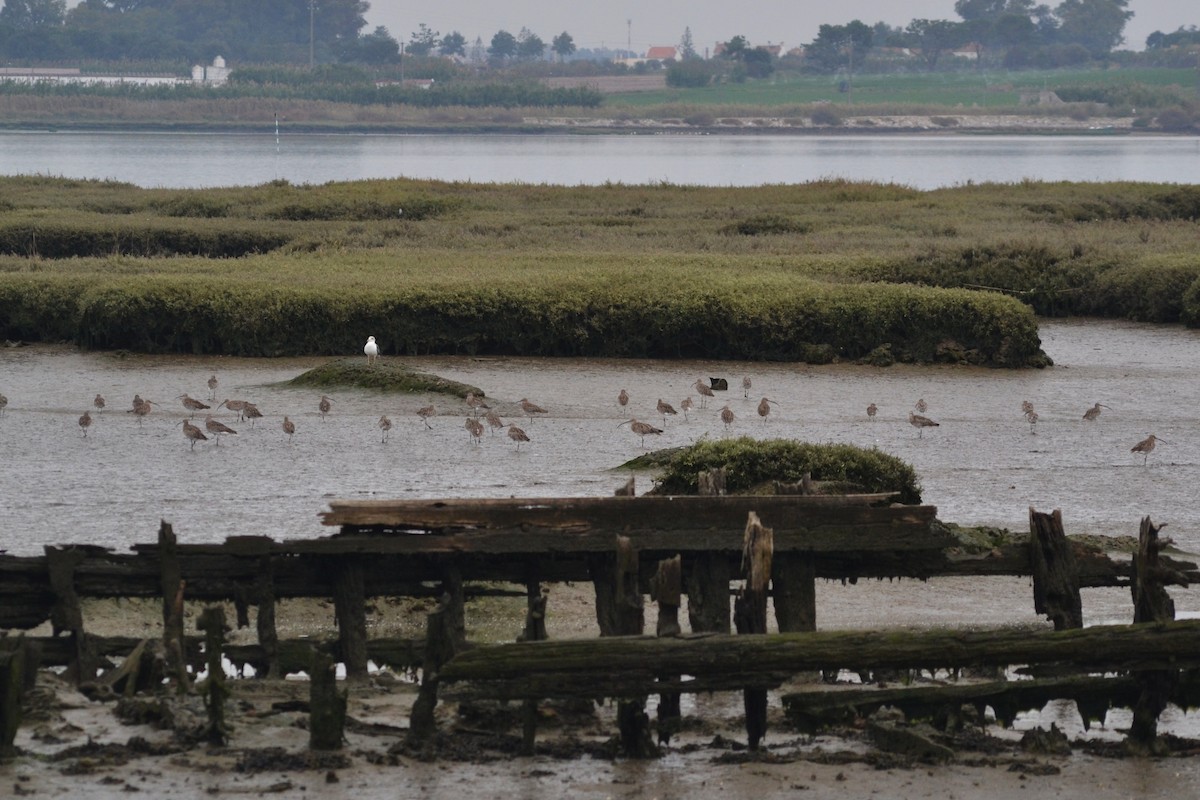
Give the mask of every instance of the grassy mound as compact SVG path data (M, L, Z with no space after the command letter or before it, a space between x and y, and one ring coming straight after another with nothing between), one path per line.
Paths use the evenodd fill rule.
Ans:
M384 391L418 393L434 392L465 398L468 392L484 397L484 392L479 388L408 368L400 364L380 360L368 367L364 358L336 360L310 370L288 381L287 385L322 388L338 388L353 387L373 389Z
M902 503L916 504L921 502L920 488L915 471L909 464L875 449L866 449L848 445L816 444L784 439L761 440L742 438L702 441L691 446L672 450L666 458L652 454L630 461L624 468L646 468L661 464L664 470L657 480L655 494L685 495L698 493L697 476L700 472L722 467L726 469L726 488L731 493L748 493L773 480L789 482L799 481L808 472L814 481L844 482L861 486L867 492L897 491Z

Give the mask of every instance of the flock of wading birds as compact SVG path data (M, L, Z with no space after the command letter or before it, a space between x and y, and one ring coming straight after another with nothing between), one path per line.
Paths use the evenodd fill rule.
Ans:
M218 444L222 435L236 435L237 431L208 413L205 417L203 429L191 422L197 412L218 410L222 407L238 414L238 421L249 421L251 425L264 415L255 404L246 400L224 399L215 407L185 393L178 398L190 416L182 421L182 432L193 450L197 442L212 440ZM498 413L487 405L483 397L468 393L465 399L470 414L463 425L475 444L480 443L487 423L493 433L504 428L519 452L521 443L531 441L526 432L515 424L503 422ZM939 423L924 415L928 408L925 399L918 399L907 419L921 437L925 428L939 427ZM628 425L644 446L646 436L661 435L664 429L632 417L620 425ZM137 416L139 424L157 404L136 394L127 412ZM1131 452L1144 454L1143 465L1158 442L1168 443L1152 434L1131 448ZM698 378L693 385L699 396L699 408L705 408L709 399L716 398L713 388ZM1032 403L1026 399L1020 406L1025 419L1034 434L1039 417ZM533 420L535 415L546 414L547 410L523 397L519 402L522 413ZM679 414L675 407L659 398L655 409L666 425L667 418ZM372 335L364 347L368 365L374 365L378 356L378 347ZM388 441L394 422L384 414L377 423L384 443ZM764 396L757 405L757 414L766 421L775 402ZM727 402L719 413L727 431L737 418ZM416 414L430 430L429 418L436 416L436 408L431 405L417 409ZM322 421L332 410L332 400L323 394L317 404ZM1098 402L1083 414L1083 420L1096 420L1106 406ZM85 438L93 422L90 409L77 420ZM290 439L296 432L295 423L285 414L280 428ZM219 381L215 374L207 380L211 401L215 403ZM92 402L97 413L103 412L107 404L103 395L97 394ZM686 418L695 406L690 396L682 400L680 408ZM616 398L622 408L628 407L630 396L626 389L621 389ZM745 398L749 399L752 381L746 376L742 383ZM874 402L866 407L866 416L873 421L878 409ZM9 399L0 393L0 416L4 413Z

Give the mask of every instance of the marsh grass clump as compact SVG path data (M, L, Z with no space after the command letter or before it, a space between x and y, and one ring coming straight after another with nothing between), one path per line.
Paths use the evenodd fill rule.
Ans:
M480 388L413 369L392 361L380 360L370 366L361 358L335 360L309 370L285 383L289 385L319 388L361 388L392 392L419 393L438 393L465 398L469 392L481 397L485 394Z
M672 453L656 483L653 493L689 495L698 492L698 474L716 468L726 469L726 489L731 493L749 493L772 481L795 482L809 474L814 481L853 484L868 492L897 492L901 503L916 504L921 503L921 489L913 466L878 450L835 444L817 444L786 439L759 440L748 437L734 439L704 440Z
M732 223L721 228L720 233L729 235L755 236L777 234L802 234L811 231L811 226L805 222L793 219L777 214L760 214Z

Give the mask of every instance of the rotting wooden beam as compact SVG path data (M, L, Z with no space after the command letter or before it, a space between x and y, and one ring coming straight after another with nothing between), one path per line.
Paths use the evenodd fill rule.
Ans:
M1169 622L1175 619L1175 605L1162 584L1162 578L1168 572L1159 563L1159 550L1172 544L1171 540L1157 537L1161 526L1155 526L1150 517L1142 518L1139 533L1139 546L1134 558L1135 579L1132 586L1135 626ZM1169 702L1179 680L1178 669L1137 671L1135 675L1141 689L1135 704L1128 736L1128 747L1140 754L1162 754L1167 750L1157 738L1157 722L1159 716Z
M64 632L68 634L72 649L72 657L66 673L68 679L77 684L96 678L98 664L97 657L84 626L80 599L74 585L74 577L77 566L86 558L82 550L71 547L62 548L46 546L45 550L49 582L56 599L51 615L52 629L56 636Z
M656 635L660 637L671 637L680 635L679 609L682 601L682 570L681 557L677 555L672 558L662 560L650 582L650 597L658 606ZM671 738L682 726L681 696L680 692L662 692L659 696L656 724L658 743L669 744ZM679 676L663 676L677 681Z
M345 664L347 680L365 680L368 674L366 607L362 563L357 556L341 556L331 566L334 572L333 581L334 586L333 599L340 644L339 651L340 659Z
M1053 623L1056 631L1084 627L1078 574L1073 547L1067 539L1063 526L1061 511L1056 509L1050 514L1038 512L1029 507L1030 531L1030 563L1032 570L1035 612L1044 615Z
M772 530L764 526L754 512L750 512L746 523L742 562L743 584L734 603L734 621L738 634L767 634L767 610L768 588L771 580L773 549ZM743 692L746 726L750 750L757 750L767 731L767 690L760 688L746 688Z

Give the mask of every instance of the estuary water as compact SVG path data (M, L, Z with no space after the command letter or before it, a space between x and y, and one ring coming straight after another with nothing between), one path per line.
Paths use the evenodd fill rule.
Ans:
M0 132L0 174L119 180L144 187L188 188L260 184L281 178L297 184L402 177L454 181L573 185L670 183L691 185L738 186L806 182L828 178L894 183L925 189L986 182L1052 181L1200 183L1200 138L1115 135L1018 136L944 135L811 136L807 135L435 135L291 134L285 130L278 138L272 130L249 134L51 132Z

